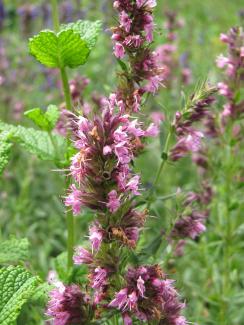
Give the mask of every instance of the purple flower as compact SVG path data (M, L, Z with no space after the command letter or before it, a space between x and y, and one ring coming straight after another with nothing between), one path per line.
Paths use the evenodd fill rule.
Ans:
M149 6L147 7L152 8L156 6L157 5L157 1L155 0L136 0L137 7L140 8L143 6Z
M108 306L117 308L118 306L118 309L123 310L125 309L128 303L128 290L127 288L123 288L125 289L121 289L118 293L115 294L115 298L110 302Z
M129 191L130 191L134 194L132 195L140 195L139 191L138 193L138 189L140 178L140 176L139 175L135 175L134 177L130 179L126 186L126 190Z
M189 216L187 216L182 218L177 221L176 222L172 231L172 237L185 238L189 237L193 239L194 239L207 229L206 228L204 224L203 225L204 218L200 218L193 213Z
M120 21L121 27L123 27L127 33L130 31L132 21L129 17L127 13L124 11L122 11L120 15Z
M102 242L103 238L103 231L101 227L98 223L94 223L93 225L89 227L89 239L92 244L92 250L98 251Z
M117 42L116 44L115 42L114 49L114 53L115 55L118 59L122 59L125 55L125 50L122 44Z
M81 292L79 287L76 285L72 285L70 286L64 286L62 290L57 289L53 289L49 294L50 295L50 299L48 303L47 308L46 314L52 318L54 325L64 325L75 324L73 325L83 324L87 323L88 319L87 320L86 301L85 295Z
M181 320L183 322L184 318L179 314L184 307L184 304L180 303L177 292L173 286L173 281L168 279L164 279L162 272L158 266L142 266L137 268L130 268L127 273L126 277L126 287L115 294L115 297L109 305L109 307L118 308L124 314L128 314L129 318L132 315L138 318L139 320L148 322L152 320L163 321L167 324L171 325L179 323Z
M92 288L97 290L103 288L107 283L107 279L108 273L106 269L105 268L97 267L92 274Z
M124 325L133 325L133 323L131 317L126 313L124 313L122 314Z
M75 185L72 185L71 187L71 191L69 195L65 198L65 205L67 206L71 206L74 214L77 215L80 213L81 205L82 207L81 198L81 191L76 188Z
M120 206L120 201L117 194L116 190L111 190L113 191L109 192L108 197L109 200L108 201L107 206L109 209L111 213L113 213L117 211Z
M144 297L145 289L145 282L140 275L139 278L137 280L137 288L141 297Z
M75 251L75 255L73 257L74 264L80 265L83 264L92 264L93 262L93 257L91 253L85 249L81 247L77 247Z

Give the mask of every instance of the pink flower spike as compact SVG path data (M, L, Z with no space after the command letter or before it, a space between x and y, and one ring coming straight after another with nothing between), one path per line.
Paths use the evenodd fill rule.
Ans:
M109 209L111 213L113 213L117 211L120 206L120 200L118 199L117 192L114 190L112 190L108 195L109 200L107 204L107 206Z

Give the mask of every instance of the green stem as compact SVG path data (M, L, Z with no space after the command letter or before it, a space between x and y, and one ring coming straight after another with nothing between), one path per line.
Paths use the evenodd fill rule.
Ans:
M164 149L162 155L162 160L158 170L154 181L151 189L149 193L148 200L147 209L149 209L151 205L151 197L153 192L157 185L160 178L162 172L165 166L168 159L169 151L169 146L170 142L173 132L172 125L166 139Z
M53 26L56 33L59 31L60 27L59 18L58 5L57 0L51 0L52 8L52 13L53 25L55 26Z
M66 105L66 109L71 111L72 109L72 101L70 91L68 80L67 74L65 68L63 67L64 68L60 68L60 70L62 82L64 94Z
M67 221L67 230L68 234L67 239L67 265L68 269L72 268L73 264L73 260L74 240L74 217L72 211L67 211L66 215ZM63 67L64 68L60 68L60 72L66 105L66 109L68 110L72 110L72 101L70 91L67 74L65 68ZM52 14L54 29L56 33L60 30L59 16L58 9L58 5L57 0L52 0ZM66 176L67 176L66 188L68 188L70 184L70 178L67 174Z

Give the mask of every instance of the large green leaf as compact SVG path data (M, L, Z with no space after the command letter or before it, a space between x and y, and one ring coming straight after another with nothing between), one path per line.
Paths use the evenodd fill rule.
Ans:
M86 41L87 45L90 50L95 46L98 36L101 30L101 21L97 21L93 22L85 20L78 20L77 22L64 25L61 26L61 29L64 30L71 29L79 34L81 38L82 39Z
M9 158L10 151L12 144L8 142L9 138L9 132L2 132L4 133L0 134L0 175L1 175L4 169L8 163L10 156Z
M8 240L7 240L0 243L0 264L22 261L28 260L29 256L29 243L27 239L26 238L22 239L19 239L13 238Z
M42 31L29 40L29 46L30 52L39 62L48 67L53 68L60 68L67 67L74 68L86 63L88 57L91 50L95 45L99 33L101 29L101 22L99 21L92 22L79 20L75 23L71 23L61 26L60 32L56 33L50 30L46 30Z
M81 39L80 35L76 32L71 29L63 30L56 34L52 31L46 30L41 32L37 35L30 39L29 44L30 53L41 63L46 66L52 68L60 68L67 67L74 68L84 64L87 60L90 50L85 40Z
M14 325L19 314L24 303L30 298L34 291L39 281L38 277L32 275L27 271L23 268L19 266L14 267L12 266L0 269L0 325Z
M43 160L49 160L53 161L57 160L60 154L65 155L66 142L64 138L58 135L52 134L51 138L47 132L36 130L32 128L27 128L20 126L14 126L0 121L0 131L8 131L11 136L11 140L15 141L25 148L29 152L36 155Z
M60 114L60 112L57 106L53 105L49 105L46 112L43 112L43 110L39 108L35 108L27 111L23 114L26 116L30 119L39 127L43 130L50 131L54 128L59 118Z

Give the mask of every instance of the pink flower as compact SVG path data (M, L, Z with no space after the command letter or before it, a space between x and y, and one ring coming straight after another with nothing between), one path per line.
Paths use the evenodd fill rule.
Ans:
M81 247L77 247L75 250L75 255L73 257L74 264L80 265L83 264L89 264L93 263L93 257L91 253L85 249Z
M98 223L94 223L89 229L89 240L91 241L92 245L92 250L94 250L98 251L100 247L103 237L103 232L99 224Z
M222 54L218 56L216 60L216 63L219 68L224 68L229 62L229 60L226 56L225 58Z
M136 175L130 179L126 186L126 190L129 191L130 191L135 195L140 195L139 191L138 193L138 189L140 178L140 176L138 175Z
M122 289L118 292L115 294L115 298L110 302L108 306L111 307L117 307L121 310L124 310L126 307L128 303L128 290L129 289L125 288L123 289Z
M101 289L103 287L107 284L107 277L108 273L106 269L99 267L97 267L94 271L92 275L92 288L95 289Z
M130 311L134 309L136 309L138 299L137 295L135 291L132 292L132 293L128 295L128 301L127 299L128 308Z
M111 213L113 213L117 211L120 206L120 201L117 194L116 190L112 190L108 195L109 200L107 204L107 206L109 209Z
M131 46L136 47L134 48L138 48L140 47L142 43L142 39L140 35L130 35L126 37L123 44L130 47Z
M155 0L136 0L137 7L140 8L143 6L148 6L146 7L152 8L156 6L157 5L157 1Z
M133 323L131 317L126 313L124 313L122 314L124 325L133 325Z
M144 136L145 133L141 128L137 127L138 122L137 119L136 119L131 122L129 122L127 128L126 127L127 132L128 132L136 137L139 137Z
M119 162L119 163L124 164L128 164L131 160L132 157L131 156L126 146L126 142L122 142L115 145L114 150Z
M50 295L50 299L47 306L47 310L46 314L52 317L54 325L80 324L84 324L87 323L87 319L86 312L84 308L86 304L86 300L85 296L77 285L73 285L69 286L64 286L64 289L61 291L57 289L53 289L49 294Z
M228 85L222 82L219 82L217 86L218 86L219 92L222 95L226 97L231 97L232 95L232 94L231 90L230 90Z
M149 136L154 137L158 136L159 132L159 130L157 126L155 124L151 123L145 132L145 136Z
M144 297L145 289L145 285L144 285L145 283L141 276L139 276L139 278L137 280L137 288L139 292L141 297Z
M228 36L229 35L227 35L223 33L221 33L220 38L221 41L225 43L229 43L229 39L230 40Z
M127 13L124 11L122 11L120 15L120 21L121 27L123 27L127 33L130 31L132 21L129 17Z
M111 153L112 153L112 148L110 146L106 145L103 149L103 155L105 156Z
M114 52L115 56L119 59L122 59L125 55L125 50L122 44L117 42L116 42L114 46Z
M146 91L151 93L155 94L162 83L163 77L159 75L155 75L155 76L150 77L150 79L149 79L147 84L144 88Z
M161 112L152 112L151 114L151 118L155 125L158 126L165 120L165 115Z
M78 215L80 213L81 205L82 207L81 198L82 192L75 187L75 185L72 185L71 187L71 191L69 195L65 198L65 206L71 206L73 211L74 215Z

